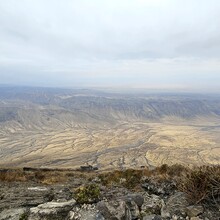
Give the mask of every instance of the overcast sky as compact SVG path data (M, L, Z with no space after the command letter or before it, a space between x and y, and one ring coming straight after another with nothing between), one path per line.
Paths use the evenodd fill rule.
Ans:
M8 84L69 87L82 86L148 88L164 89L220 91L220 0L214 0L77 0L0 0L0 84Z

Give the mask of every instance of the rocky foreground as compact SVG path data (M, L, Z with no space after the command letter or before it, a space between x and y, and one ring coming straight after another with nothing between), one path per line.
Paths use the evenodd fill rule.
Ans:
M170 219L175 220L183 219L194 220L220 220L220 184L219 179L215 179L216 187L212 189L213 199L210 199L207 185L201 184L208 181L206 177L208 172L197 170L192 176L196 182L192 183L189 174L187 181L181 178L183 171L178 166L173 170L165 166L156 170L150 171L146 169L140 170L136 170L116 171L108 173L89 172L51 171L35 171L27 172L16 170L5 170L1 172L0 193L0 219L3 220L123 220L136 220L140 219L145 220L166 220Z

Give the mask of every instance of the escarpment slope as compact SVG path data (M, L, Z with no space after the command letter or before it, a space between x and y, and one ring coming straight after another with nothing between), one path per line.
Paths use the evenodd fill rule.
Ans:
M90 90L74 89L76 90L44 88L12 88L2 87L0 95L0 166L69 167L77 167L85 163L97 166L104 169L115 167L136 167L148 165L156 166L165 163L200 164L220 164L220 135L220 96L216 95L206 96L202 95L158 94L120 94Z

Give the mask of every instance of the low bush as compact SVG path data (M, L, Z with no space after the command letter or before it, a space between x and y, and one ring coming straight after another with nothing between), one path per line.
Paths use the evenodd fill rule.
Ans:
M153 170L154 175L159 175L157 174L164 175L171 177L175 177L180 176L188 169L184 166L179 164L175 164L171 165L164 164L160 166L155 168L155 170Z
M127 188L132 189L140 185L142 177L151 175L150 174L150 171L146 168L147 169L136 170L134 169L118 170L112 172L104 173L100 174L99 177L101 180L102 184L106 185L107 186L116 185L120 185Z
M23 213L19 218L19 220L28 220L28 214L27 213Z
M191 169L185 172L185 173L179 180L178 187L181 191L185 192L188 197L189 201L190 201L195 204L200 203L207 203L209 204L220 203L220 166L203 166L197 168Z
M78 204L91 203L98 202L100 198L100 189L98 185L94 184L90 184L85 186L84 186L77 189L74 194L75 195L74 197Z

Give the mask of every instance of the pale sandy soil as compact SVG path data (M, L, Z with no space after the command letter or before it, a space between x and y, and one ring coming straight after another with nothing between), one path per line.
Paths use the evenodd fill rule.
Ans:
M94 127L90 125L75 125L67 126L39 127L27 129L20 128L17 123L2 126L0 130L0 166L17 166L21 167L25 166L44 167L67 167L74 168L87 163L105 169L120 167L137 167L150 165L157 166L165 163L170 164L179 163L187 165L220 164L220 122L215 119L200 119L187 122L173 118L166 118L159 123L132 121L121 121L116 125L112 126L108 125L103 125L98 127Z

